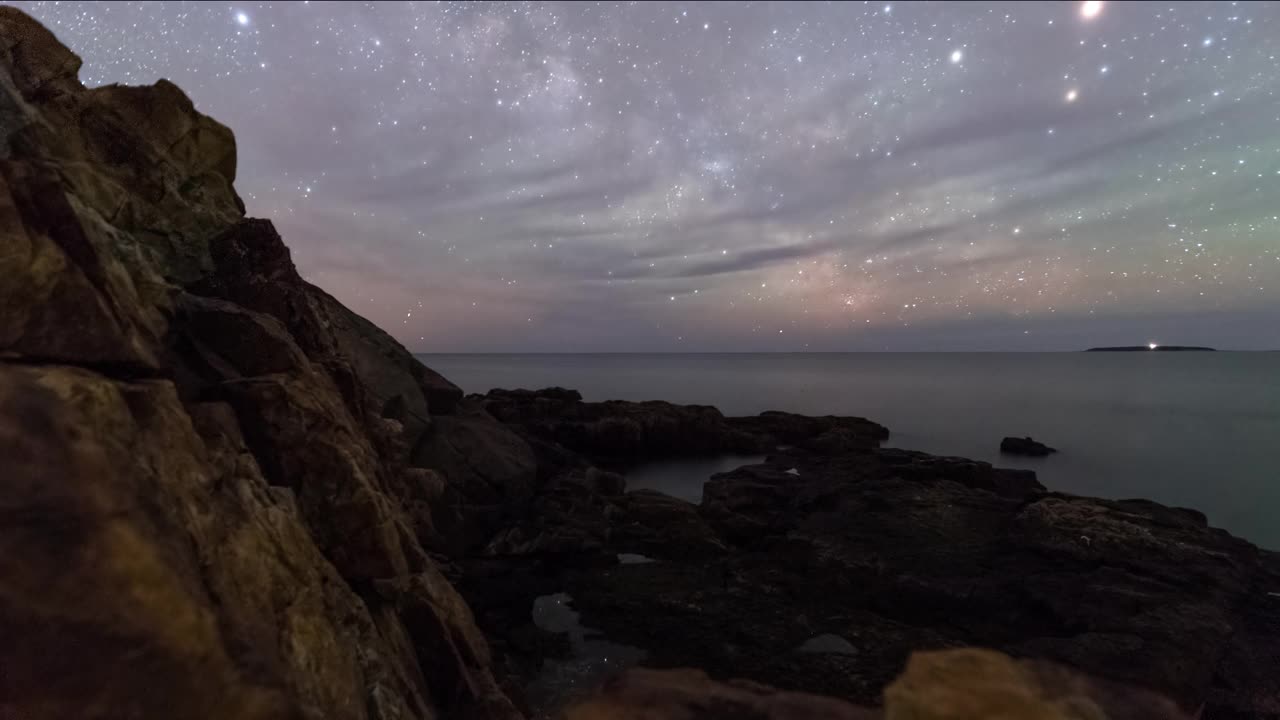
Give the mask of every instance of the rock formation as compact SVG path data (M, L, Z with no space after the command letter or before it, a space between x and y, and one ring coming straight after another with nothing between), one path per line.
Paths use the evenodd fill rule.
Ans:
M533 597L568 590L586 620L623 641L647 645L654 666L700 665L708 671L632 672L572 717L973 718L994 698L1011 697L1046 717L1172 718L1204 707L1204 719L1279 716L1280 562L1208 525L1200 514L1144 501L1102 501L1047 492L1030 472L879 447L889 431L863 418L809 418L783 413L728 419L712 408L655 403L584 403L573 390L503 391L468 398L379 329L300 277L271 222L248 218L235 189L235 138L172 85L84 88L77 78L80 59L21 11L0 6L0 638L0 718L518 718L526 713L520 687L565 644L530 624ZM616 465L637 459L724 452L769 453L768 461L714 477L697 505L650 491L628 491ZM986 644L1035 661L973 651L936 656L913 651ZM855 652L814 652L808 640L825 633ZM1151 691L1172 697L1144 704L1167 714L1130 712ZM641 553L657 562L619 565L617 553ZM987 689L965 695L975 676Z
M447 543L449 492L409 459L421 445L446 443L463 393L415 361L398 343L300 277L270 222L246 219L233 185L237 160L232 132L199 112L175 85L84 88L76 78L81 61L29 16L0 7L0 367L0 509L0 633L5 639L0 666L0 714L9 717L158 717L182 708L185 717L405 718L519 716L491 674L489 649L468 608L427 552ZM516 460L486 479L493 484L533 471ZM523 443L491 420L468 431Z
M1007 454L1043 457L1058 451L1054 448L1050 447L1029 437L1004 437L1000 444L1000 453Z
M1276 684L1246 669L1253 662L1280 670L1280 662L1261 648L1280 648L1275 557L1208 525L1202 513L1141 500L1108 501L1047 491L1030 471L994 468L987 463L878 447L887 431L859 418L803 418L774 412L751 418L725 418L708 408L683 408L660 403L585 403L569 390L493 391L478 400L542 450L543 465L561 468L517 525L497 536L463 582L483 625L506 652L521 653L506 640L528 631L528 618L502 614L503 602L526 606L538 594L567 591L584 624L647 652L646 664L657 667L697 666L718 678L740 679L873 705L914 652L979 644L1084 670L1110 682L1166 694L1189 716L1204 708L1202 717L1267 717L1280 699ZM711 477L699 504L590 481L581 468L617 459L621 436L649 458L685 455L691 442L714 452L769 451L765 462ZM657 562L618 564L612 560L618 553L639 553ZM835 638L834 650L812 651L805 646L818 638ZM1125 716L1119 708L1103 705L1113 718Z

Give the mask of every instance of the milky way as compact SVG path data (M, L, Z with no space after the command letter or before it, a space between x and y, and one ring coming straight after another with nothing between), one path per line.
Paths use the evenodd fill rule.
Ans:
M20 3L83 57L85 84L177 82L202 110L234 128L239 144L238 188L253 215L273 218L306 276L420 351L632 351L960 349L1074 349L1088 345L1156 342L1280 348L1280 6L1261 3L626 4L503 5L193 3Z

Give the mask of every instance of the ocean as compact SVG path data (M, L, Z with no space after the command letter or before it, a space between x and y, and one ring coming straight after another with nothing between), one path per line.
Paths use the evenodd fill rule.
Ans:
M1033 469L1050 489L1109 498L1142 497L1204 511L1211 523L1268 549L1280 549L1280 353L1194 352L1077 353L635 354L423 355L419 358L472 394L495 388L563 386L580 390L585 400L653 400L714 405L727 415L755 414L766 410L862 416L888 426L892 434L886 446L985 460L999 466ZM650 464L627 475L630 487L652 487L696 501L707 476L751 459L730 457ZM1030 435L1060 450L1048 458L1025 458L999 454L1001 437Z

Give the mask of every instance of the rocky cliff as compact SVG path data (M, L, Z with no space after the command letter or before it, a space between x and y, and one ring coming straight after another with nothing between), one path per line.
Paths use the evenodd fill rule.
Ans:
M490 652L465 603L428 553L447 547L470 477L445 479L410 458L464 460L472 447L451 439L459 425L515 448L484 480L495 503L534 471L528 448L493 420L465 415L460 390L421 365L391 338L300 277L270 221L247 219L235 191L236 153L233 133L205 115L173 84L85 89L76 78L81 61L35 21L7 6L0 9L0 412L0 637L0 715L7 717L157 717L180 709L183 717L427 718L436 716L505 718L519 715L490 673Z
M569 713L575 718L1031 717L1058 718L1280 717L1280 616L1272 599L1280 585L1275 558L1206 525L1199 514L1135 500L1117 503L1048 493L1030 473L879 447L888 430L861 418L808 418L780 413L727 419L714 409L655 403L585 403L572 390L502 391L467 397L376 327L300 277L271 222L247 218L235 189L236 145L231 131L199 112L176 85L83 87L76 77L81 60L32 19L7 6L0 13L0 638L0 718L517 718L531 710L522 692L543 662L566 649L530 621L534 596L568 590L588 622L647 650L653 666L701 665L723 684L696 670L632 671ZM711 479L700 504L626 487L621 475L600 468L629 460L728 451L772 454L766 462ZM991 644L1025 660L987 651L912 652ZM660 562L619 565L618 553L642 553Z

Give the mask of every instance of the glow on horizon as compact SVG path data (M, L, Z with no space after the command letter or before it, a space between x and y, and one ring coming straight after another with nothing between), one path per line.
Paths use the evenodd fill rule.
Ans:
M1155 350L1159 347L1157 343L1153 342L1149 342L1148 345L1149 350Z

